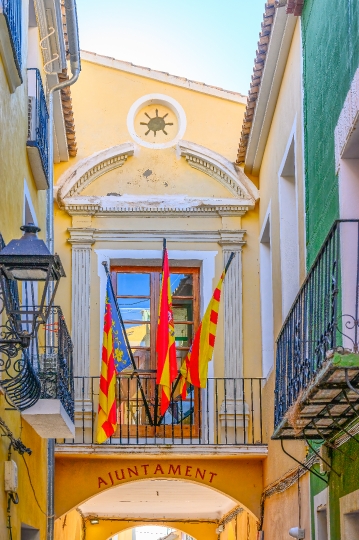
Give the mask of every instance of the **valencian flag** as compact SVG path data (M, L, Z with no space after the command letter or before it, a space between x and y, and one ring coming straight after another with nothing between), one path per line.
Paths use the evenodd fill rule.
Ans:
M226 272L233 257L232 255L224 271L223 271L217 286L209 303L204 316L198 329L194 337L192 345L180 369L179 389L182 394L182 398L186 399L186 382L200 388L205 388L207 383L208 369L208 364L211 360L215 343L218 319L218 314L222 288Z
M101 370L99 396L98 423L97 428L97 442L102 443L112 436L116 428L116 397L115 393L116 385L116 373L131 365L131 360L124 335L124 330L120 322L109 276L107 281L104 325Z
M166 413L171 399L171 386L173 382L177 377L177 369L176 354L174 324L172 309L172 300L167 249L164 246L161 290L156 344L157 358L157 384L161 385L161 401L160 412L162 417Z

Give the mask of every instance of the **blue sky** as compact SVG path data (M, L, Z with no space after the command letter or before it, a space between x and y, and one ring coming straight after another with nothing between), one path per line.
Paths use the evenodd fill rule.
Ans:
M256 48L265 4L265 0L94 0L77 0L81 48L94 52L202 82L247 94L253 67Z

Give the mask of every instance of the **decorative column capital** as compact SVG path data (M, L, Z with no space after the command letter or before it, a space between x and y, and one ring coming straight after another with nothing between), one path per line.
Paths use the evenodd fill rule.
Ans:
M91 249L91 246L95 243L94 232L97 230L93 228L86 228L81 229L75 228L67 228L70 234L70 238L68 240L69 243L72 244L73 248L84 249Z
M220 240L218 242L222 247L223 251L234 251L241 252L243 247L247 243L244 239L244 235L246 234L246 230L220 230L219 232L220 236Z

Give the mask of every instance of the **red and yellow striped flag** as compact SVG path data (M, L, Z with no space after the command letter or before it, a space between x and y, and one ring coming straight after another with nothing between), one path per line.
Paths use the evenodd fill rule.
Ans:
M166 413L171 399L171 386L177 375L177 369L176 354L174 324L172 309L172 300L170 280L168 256L166 248L164 248L161 291L160 297L159 318L158 322L156 346L157 354L157 384L161 385L161 399L160 412L162 417Z
M186 382L200 388L205 388L207 383L208 371L208 363L211 361L215 342L218 318L219 305L220 301L223 282L226 272L224 270L206 310L205 314L197 331L194 337L192 345L180 369L181 377L179 383L179 389L182 393L182 397L186 398Z
M116 411L116 374L114 354L114 345L112 327L113 320L111 310L111 306L109 298L109 291L107 287L103 340L101 374L100 378L99 401L97 429L97 443L101 444L115 433L117 420Z

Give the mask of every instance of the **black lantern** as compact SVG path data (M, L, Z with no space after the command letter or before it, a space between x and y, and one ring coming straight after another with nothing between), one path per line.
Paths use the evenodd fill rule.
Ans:
M30 223L20 228L25 232L20 239L11 241L0 253L0 274L4 305L12 326L23 347L28 346L39 325L46 322L56 293L60 278L66 276L58 254L52 255L43 241L37 237L38 227ZM39 305L25 306L18 303L17 282L43 282L43 288ZM49 295L49 299L46 306L46 300Z

